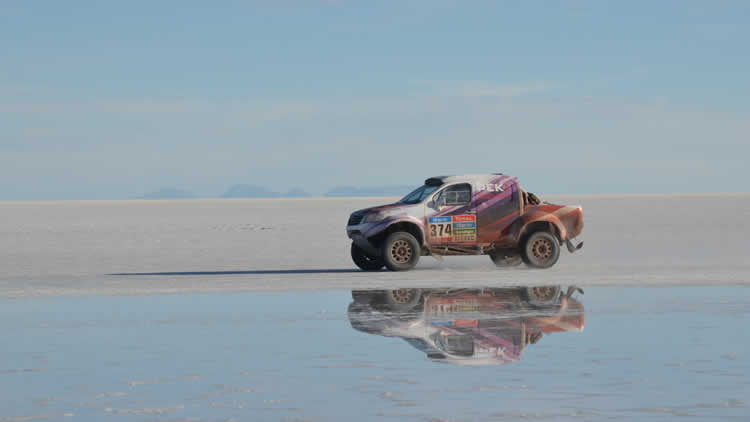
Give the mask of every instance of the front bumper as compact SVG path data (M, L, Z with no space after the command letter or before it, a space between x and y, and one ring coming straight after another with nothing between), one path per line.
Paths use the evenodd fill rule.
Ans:
M380 249L374 246L365 236L366 230L375 225L371 223L366 223L353 226L347 226L347 236L352 239L353 243L366 252L370 256L376 257L381 255Z

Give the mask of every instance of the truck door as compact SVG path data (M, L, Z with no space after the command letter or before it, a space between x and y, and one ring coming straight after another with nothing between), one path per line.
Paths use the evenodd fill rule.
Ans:
M472 186L467 182L448 186L438 193L426 210L427 220L427 237L430 244L435 245L455 244L470 245L475 244L477 240L477 220L476 211L472 202Z
M520 213L520 195L518 183L514 182L507 182L501 186L497 185L492 186L493 190L484 194L480 192L476 195L475 208L478 226L481 233L480 242L494 242L500 239L503 231L514 222Z

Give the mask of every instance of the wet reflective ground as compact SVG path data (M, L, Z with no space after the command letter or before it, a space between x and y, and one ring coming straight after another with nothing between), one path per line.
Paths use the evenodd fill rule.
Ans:
M341 291L126 297L58 298L3 300L0 307L0 421L72 420L243 420L417 420L670 420L693 415L695 420L747 420L750 414L749 345L746 323L750 312L750 289L741 287L589 287L582 293L563 283L559 289L496 288L470 289L433 288L416 291Z

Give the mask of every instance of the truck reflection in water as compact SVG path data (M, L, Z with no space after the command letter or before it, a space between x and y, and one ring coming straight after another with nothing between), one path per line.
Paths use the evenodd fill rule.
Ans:
M390 337L401 337L411 345L425 353L430 360L461 365L497 365L519 360L526 347L539 341L545 334L569 331L583 331L585 320L583 304L575 297L577 293L583 294L582 289L572 286L564 290L559 286L524 287L463 289L438 288L430 289L406 288L391 290L352 290L353 302L349 305L348 314L352 327L358 331Z

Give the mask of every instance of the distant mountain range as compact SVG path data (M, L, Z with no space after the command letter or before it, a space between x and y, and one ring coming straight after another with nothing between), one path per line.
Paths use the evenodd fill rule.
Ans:
M311 195L299 187L292 188L285 194L281 194L264 187L255 185L239 184L231 186L222 196L225 198L262 198L297 197L308 197Z
M310 197L311 195L303 189L299 187L294 187L285 193L280 193L259 185L241 184L237 184L232 186L220 196L223 198L297 198ZM415 188L414 186L402 185L389 185L387 186L367 187L345 186L339 186L335 187L324 194L325 197L369 197L392 196L403 196ZM196 196L189 191L172 187L164 187L156 191L147 193L139 198L142 199L182 199L195 198Z

